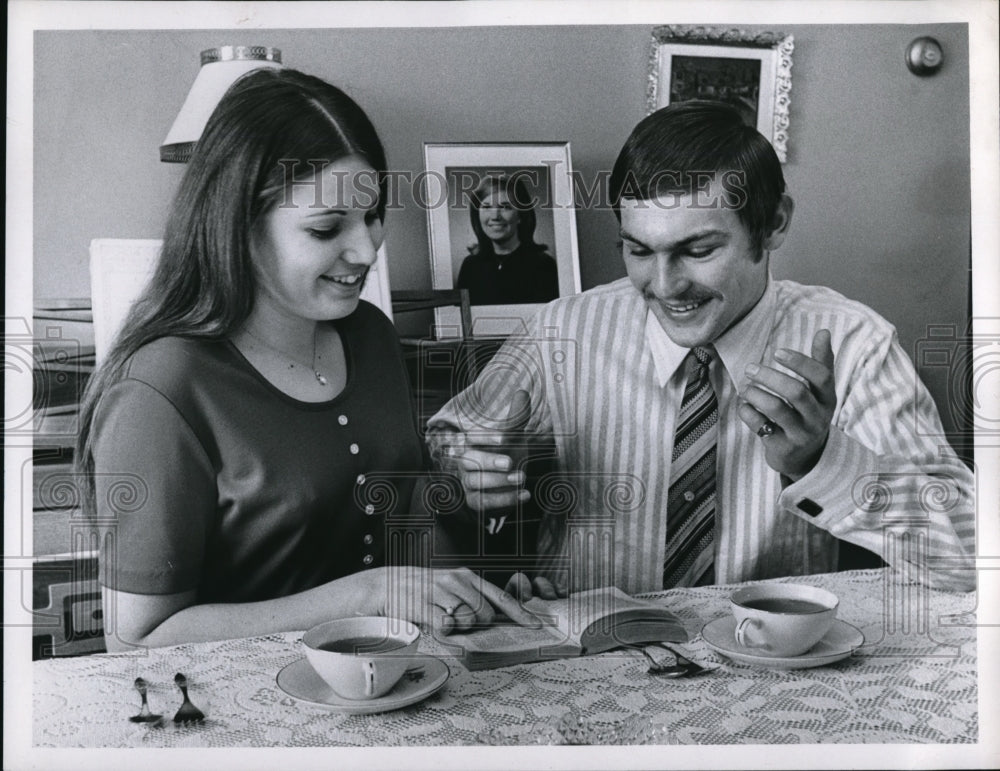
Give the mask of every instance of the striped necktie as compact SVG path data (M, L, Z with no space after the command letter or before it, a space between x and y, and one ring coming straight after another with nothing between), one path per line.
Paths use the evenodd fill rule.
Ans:
M676 423L668 498L666 547L663 577L664 588L712 583L714 579L713 561L716 500L716 460L718 405L709 377L709 365L713 355L712 349L699 347L691 350L685 359L686 384L683 399Z

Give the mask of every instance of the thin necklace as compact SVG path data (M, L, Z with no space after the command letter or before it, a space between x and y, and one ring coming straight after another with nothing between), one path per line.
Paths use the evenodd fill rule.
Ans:
M327 386L329 381L316 367L317 353L317 345L318 325L314 328L312 366L305 365L302 361L291 356L286 352L274 346L253 333L247 325L243 325L243 329L246 333L266 347L279 354L283 357L291 360L289 367L294 368L296 363L311 369L317 381L323 386Z
M494 246L494 255L497 260L497 270L503 270L504 262L518 247L508 252L498 253Z

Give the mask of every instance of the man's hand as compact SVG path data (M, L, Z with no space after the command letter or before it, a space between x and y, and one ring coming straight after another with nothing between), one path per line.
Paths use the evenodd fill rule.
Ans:
M746 371L750 384L742 391L738 414L745 424L762 438L765 448L765 457L769 466L794 482L812 470L825 448L836 403L834 380L834 358L829 330L817 331L812 342L811 357L789 349L779 349L774 356L780 364L803 378L805 382L770 366L748 365ZM773 433L760 432L768 422L773 426Z
M526 474L516 466L521 459L518 453L512 453L509 448L511 436L523 430L530 416L530 406L527 392L520 390L515 393L508 411L508 417L501 431L488 434L476 434L476 445L469 445L465 433L455 432L443 436L437 443L436 457L442 469L455 474L461 482L468 507L476 511L487 511L514 507L530 498L528 491L523 489Z

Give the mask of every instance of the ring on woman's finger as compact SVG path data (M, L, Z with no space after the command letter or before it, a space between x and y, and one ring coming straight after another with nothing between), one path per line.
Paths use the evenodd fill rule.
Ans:
M461 630L467 630L479 624L485 623L484 619L480 617L472 607L465 603L461 603L457 607L454 613L451 617L456 627Z
M759 428L756 433L759 437L763 438L774 434L776 429L776 424L770 420L766 420Z
M458 605L444 605L440 606L446 616L453 616L457 609Z

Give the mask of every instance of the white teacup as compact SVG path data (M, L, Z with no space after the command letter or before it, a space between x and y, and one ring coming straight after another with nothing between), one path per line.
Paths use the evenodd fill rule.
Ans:
M412 662L416 653L420 632L414 624L401 619L381 617L354 617L334 620L320 624L307 631L302 639L307 659L315 671L339 696L349 699L364 700L378 698L392 689Z
M737 622L735 630L736 643L762 656L789 657L801 655L810 649L826 635L835 620L839 601L836 595L821 588L800 584L768 583L744 587L733 593L730 598L731 610Z

